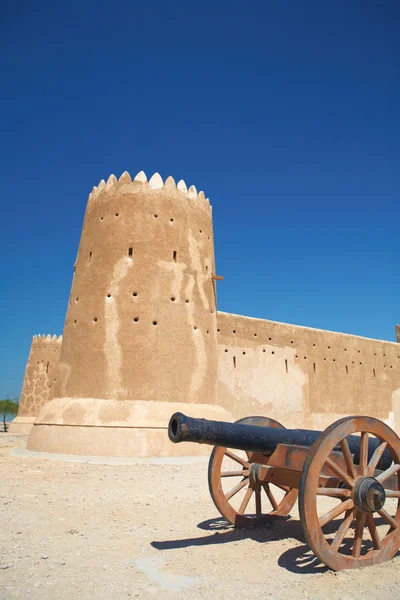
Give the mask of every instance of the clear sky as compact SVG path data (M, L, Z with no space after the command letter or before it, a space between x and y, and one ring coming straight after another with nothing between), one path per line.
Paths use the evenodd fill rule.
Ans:
M73 269L88 193L101 179L128 170L133 176L142 169L149 175L156 171L206 191L213 206L217 270L226 280L218 285L219 310L395 341L395 323L400 321L399 233L400 111L400 3L396 0L307 0L211 1L56 0L3 0L0 6L1 262L2 292L0 298L0 395L19 396L32 334L62 333Z

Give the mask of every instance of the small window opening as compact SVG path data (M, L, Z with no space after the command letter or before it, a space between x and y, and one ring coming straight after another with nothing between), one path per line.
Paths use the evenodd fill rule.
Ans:
M177 251L174 250L173 253L173 261L176 262L177 260Z
M373 368L373 372L374 378L376 376L376 372L375 368Z
M91 262L92 256L92 251L90 251L89 256L89 264Z
M236 368L236 356L233 356L233 363L235 370Z
M49 366L49 362L47 362L46 367L46 373L48 373Z
M128 249L128 255L131 259L133 253L133 249L134 248L130 247Z
M153 326L156 326L157 325L157 321L153 321Z
M173 296L171 297L171 301L173 301L174 302L176 298Z
M313 362L313 368L315 374L316 372L316 364L317 363Z
M348 374L348 367L346 364L346 374Z
M134 317L133 321L134 319L134 322L138 322L139 321L139 317Z
M288 362L286 358L285 360L285 365L286 373L288 373Z
M93 320L95 323L98 321L97 317L94 317Z
M136 297L137 296L137 292L133 292L132 296L133 294L133 297Z

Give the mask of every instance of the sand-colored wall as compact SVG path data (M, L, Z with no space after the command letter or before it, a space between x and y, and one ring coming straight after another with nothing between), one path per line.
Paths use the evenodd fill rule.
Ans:
M219 369L219 404L231 411L236 418L252 414L260 414L278 419L288 427L324 428L334 420L344 415L361 414L377 417L387 422L400 433L400 345L393 342L380 341L343 334L218 312Z
M209 201L192 186L188 191L183 181L177 187L171 176L164 184L158 173L148 183L144 174L140 174L133 182L126 172L118 181L112 176L92 192L87 206L66 319L56 392L56 397L113 399L122 400L129 399L216 403L216 310L213 280L214 256L211 210Z
M39 414L42 407L54 398L59 360L62 343L62 336L36 335L33 337L28 360L26 366L24 379L20 399L17 416L10 425L10 432L17 433L29 433L32 424Z
M173 447L167 436L168 421L173 412L179 410L212 418L231 420L233 415L217 406L217 334L214 250L211 207L208 199L192 185L188 190L182 179L177 185L171 176L164 182L158 173L148 180L142 171L132 180L126 171L117 181L114 175L94 188L89 197L74 273L65 326L54 400L44 407L34 425L28 441L28 448L41 451L118 456L162 456L203 453L208 450L199 446Z

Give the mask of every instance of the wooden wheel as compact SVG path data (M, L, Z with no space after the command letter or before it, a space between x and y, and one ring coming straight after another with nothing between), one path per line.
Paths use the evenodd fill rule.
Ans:
M393 558L400 546L400 440L394 431L377 419L364 417L349 417L340 420L328 427L314 445L304 465L300 482L299 497L299 513L306 542L318 558L333 570L356 568L381 563ZM359 464L354 464L346 437L360 432L360 451ZM320 476L324 468L340 484L336 487L320 487ZM376 468L386 449L394 460L390 467L378 472ZM343 468L333 461L332 452L337 445L341 448L343 462ZM376 437L377 444L372 456L368 456L369 439Z
M287 516L297 499L297 491L284 486L259 482L256 475L257 467L257 457L260 458L260 454L229 449L225 447L215 446L210 457L208 472L208 480L210 493L216 507L222 516L237 527L245 527L262 524L269 516ZM237 423L268 427L283 428L281 424L272 419L261 417L248 417L238 420ZM264 462L268 459L264 457Z

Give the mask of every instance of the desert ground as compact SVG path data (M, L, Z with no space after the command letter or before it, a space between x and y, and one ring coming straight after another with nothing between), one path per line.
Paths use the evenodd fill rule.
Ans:
M44 599L114 599L125 598L202 599L258 598L285 599L346 600L362 598L389 600L400 598L400 556L385 564L363 569L334 573L316 562L304 542L296 508L289 520L273 520L270 524L246 530L235 530L220 518L209 496L207 484L207 462L203 459L160 461L142 460L132 464L101 464L55 460L33 458L25 454L26 437L2 433L0 437L0 500L1 512L0 561L0 600L19 598Z

